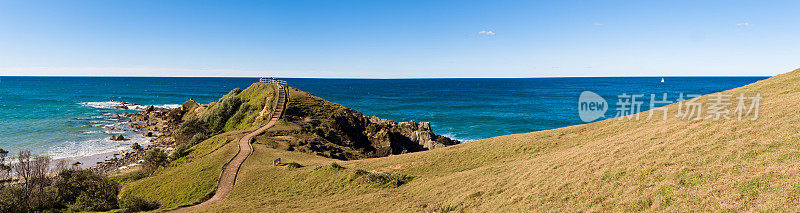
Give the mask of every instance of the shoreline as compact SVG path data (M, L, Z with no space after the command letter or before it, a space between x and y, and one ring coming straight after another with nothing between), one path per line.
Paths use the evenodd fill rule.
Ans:
M175 140L168 133L176 126L172 125L162 125L163 120L162 116L181 107L167 107L150 105L144 106L132 103L119 102L125 104L121 106L142 106L135 109L138 112L123 112L112 115L118 118L126 118L127 122L120 119L119 123L130 123L131 129L123 129L123 131L134 133L143 136L145 140L141 142L135 142L124 149L115 151L111 150L86 156L69 157L53 160L60 161L65 161L66 165L71 168L84 169L89 169L105 173L109 173L141 165L144 153L153 148L160 148L168 152L172 150L171 146L162 143ZM132 145L138 145L140 149L134 149ZM109 144L117 141L109 140ZM118 134L109 134L110 137Z

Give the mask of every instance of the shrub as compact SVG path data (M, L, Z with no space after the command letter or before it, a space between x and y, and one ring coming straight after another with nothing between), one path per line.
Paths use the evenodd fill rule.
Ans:
M197 133L193 135L190 141L191 145L189 146L192 146L200 143L208 139L209 138L206 134L201 132L202 133Z
M87 194L80 194L75 201L67 205L69 210L77 212L90 211L106 211L116 209L117 206L116 199L113 203L107 200L98 198Z
M77 170L70 169L60 171L57 176L53 185L57 188L58 202L64 204L74 211L106 211L116 208L117 202L117 195L119 191L119 187L117 183L109 179L105 176L89 170Z
M333 169L336 170L342 170L346 169L346 168L336 163L330 163L332 164L328 167Z
M122 196L120 200L119 205L125 212L136 212L153 210L159 208L159 204L155 202L146 200L142 198L132 195L127 194Z
M206 132L208 129L207 125L201 120L199 119L190 119L190 120L183 122L180 127L179 132L181 134L188 135L192 135L198 133Z
M207 124L208 130L212 133L220 132L224 127L230 117L235 113L242 103L241 98L234 96L239 93L234 90L229 93L229 94L222 97L219 102L212 107L209 112L203 115L202 119L205 124Z
M362 178L365 183L370 184L371 187L384 187L391 188L398 187L411 181L414 177L402 174L378 173L372 173L361 169L357 169L350 177L350 180L354 180L360 178Z
M248 113L257 109L257 108L252 105L248 103L243 103L227 122L229 123L236 124L242 123ZM252 120L250 121L246 121L248 122L252 122Z
M25 199L25 191L22 187L16 186L10 186L4 187L0 186L0 212L27 212L27 205Z
M1 186L5 183L4 181L10 176L11 166L5 161L7 161L7 157L9 152L0 148L0 186Z
M121 184L132 182L148 176L147 175L144 170L140 168L125 174L123 174L109 179Z
M364 176L370 174L370 173L365 170L361 169L357 169L354 173L355 177L359 177Z
M303 167L303 166L297 163L293 162L291 163L289 163L286 165L288 169L295 169Z
M187 155L189 152L189 150L192 145L188 143L184 143L184 144L179 145L175 148L173 152L169 157L170 160L175 160Z
M161 166L165 165L167 162L167 156L166 154L163 150L156 148L146 152L144 156L144 161L143 166L144 170L147 174L151 174Z

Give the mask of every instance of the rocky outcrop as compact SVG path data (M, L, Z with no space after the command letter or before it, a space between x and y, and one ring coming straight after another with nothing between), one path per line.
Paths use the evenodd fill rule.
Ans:
M122 116L127 117L134 121L143 122L141 126L137 124L130 124L138 129L142 128L146 130L142 135L146 137L157 137L151 140L154 144L167 145L171 145L175 140L172 136L174 132L180 125L182 121L182 117L185 112L182 107L171 109L155 107L151 105L144 107L144 111L131 113L122 113ZM152 132L160 132L160 134L155 134Z
M119 135L120 134L116 135L112 135L110 138L110 140L115 141L121 141L125 140L124 136L123 135Z
M283 144L278 146L309 152L328 157L345 160L356 159L366 157L380 157L434 149L457 144L459 141L435 134L428 122L397 122L376 117L368 117L357 111L325 100L294 88L290 88L290 101L284 115L284 120L292 126L300 127L298 131L276 131L267 135L283 138L273 142Z
M416 122L412 121L406 122L398 122L373 116L367 118L366 129L364 133L369 139L372 145L376 150L375 155L380 156L385 156L391 154L404 154L402 153L421 151L445 147L445 146L458 144L460 142L440 135L436 135L431 128L429 122Z
M145 106L145 110L141 112L131 113L123 113L123 116L128 117L135 121L139 121L144 123L144 127L149 131L164 132L170 132L180 124L183 113L184 113L181 107L173 109L160 108L150 105L146 107Z
M440 135L436 135L431 128L429 122L417 122L413 121L403 122L396 122L391 120L378 118L374 116L370 117L365 116L361 113L351 109L346 109L344 112L334 116L334 129L342 132L348 141L353 141L352 146L360 152L368 157L380 157L421 151L439 148L460 143L461 142ZM335 142L337 138L330 138L331 133L327 133L322 136ZM341 145L346 145L349 143L338 143Z

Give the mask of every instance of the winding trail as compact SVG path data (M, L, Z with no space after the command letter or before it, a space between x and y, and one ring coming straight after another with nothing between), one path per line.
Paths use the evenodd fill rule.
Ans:
M288 100L287 98L288 92L285 86L278 84L278 99L275 101L269 122L263 126L241 138L238 142L239 151L237 153L223 168L217 187L216 191L213 197L199 204L170 211L176 213L191 212L216 203L228 197L235 184L238 173L241 166L248 157L253 153L253 149L251 143L252 138L262 133L277 123L282 116Z

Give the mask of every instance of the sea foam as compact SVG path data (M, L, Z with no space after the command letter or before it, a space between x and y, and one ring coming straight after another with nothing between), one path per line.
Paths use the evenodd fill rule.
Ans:
M87 107L102 109L119 109L126 106L128 110L135 110L142 111L148 106L131 103L114 101L105 101L101 102L82 102L77 104ZM177 108L183 106L180 104L165 104L161 105L153 105L154 107L159 108L172 109Z

